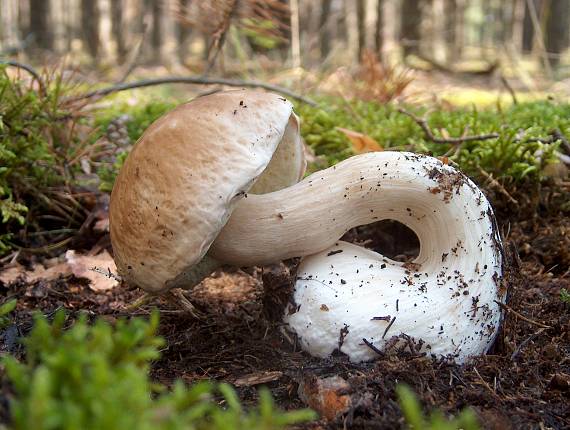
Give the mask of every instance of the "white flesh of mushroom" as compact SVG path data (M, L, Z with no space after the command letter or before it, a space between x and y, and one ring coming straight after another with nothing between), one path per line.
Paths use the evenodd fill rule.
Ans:
M482 192L464 175L435 158L408 153L382 152L356 156L324 171L312 175L294 186L264 195L250 195L240 203L210 250L212 256L236 265L258 264L296 256L315 254L304 259L299 269L294 295L295 307L285 318L292 330L298 334L303 348L313 355L324 357L339 349L354 361L369 360L378 355L366 342L381 350L395 336L412 337L422 350L437 355L450 355L460 363L470 356L484 353L494 340L501 317L499 305L495 301L505 301L500 282L502 274L502 247L491 207ZM375 253L337 240L350 228L384 219L392 219L404 223L417 234L421 251L412 264L403 265Z

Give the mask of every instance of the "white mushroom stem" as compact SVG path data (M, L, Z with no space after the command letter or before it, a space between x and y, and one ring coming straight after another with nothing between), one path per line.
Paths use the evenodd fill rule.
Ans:
M324 171L312 175L294 186L267 195L250 195L240 203L209 252L213 257L230 264L247 265L318 253L305 259L300 266L294 294L295 306L285 319L299 336L303 347L314 356L328 356L337 348L355 361L372 359L391 343L416 345L418 351L451 356L460 362L471 356L483 353L489 348L497 332L501 313L496 301L504 301L504 292L500 284L502 273L502 247L491 207L481 191L463 174L434 158L407 153L383 152L356 156ZM392 219L404 223L417 234L421 251L412 264L397 263L372 252L337 240L350 228L384 219Z
M442 254L449 253L457 246L469 248L467 254L474 264L482 252L496 254L500 246L491 207L481 191L463 174L435 158L411 153L386 151L359 155L310 176L290 187L264 195L249 195L240 202L207 254L226 264L244 266L269 263L283 259L314 254L332 246L351 228L385 219L401 221L415 232L420 242L420 253L415 262L435 269L441 267Z

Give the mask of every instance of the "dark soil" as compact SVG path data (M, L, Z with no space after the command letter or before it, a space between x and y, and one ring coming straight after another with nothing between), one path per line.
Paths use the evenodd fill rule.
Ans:
M192 300L205 316L198 321L162 298L152 303L162 309L161 334L167 341L161 360L153 364L152 375L157 380L170 385L177 377L189 383L206 377L236 383L240 396L246 403L256 399L256 383L264 381L284 409L304 407L297 393L299 384L309 378L339 375L349 382L353 407L334 421L307 424L305 428L399 428L403 426L402 414L395 399L394 387L403 381L414 389L426 410L439 408L450 415L469 405L475 410L484 428L499 429L570 428L570 306L560 300L560 288L570 289L570 220L563 216L535 217L519 222L512 221L515 216L500 214L499 219L511 257L508 310L496 343L489 354L462 366L418 356L407 351L394 351L372 363L352 364L343 357L315 359L300 351L293 339L279 323L279 315L293 279L295 262L254 270L251 277L242 272L222 273L194 291ZM129 313L124 307L141 295L140 291L117 288L105 293L93 291L75 278L54 282L0 287L0 295L18 297L15 324L0 334L0 350L21 354L16 337L27 332L31 325L31 313L38 308L48 314L62 307L72 312L83 311L112 320L121 316L149 313L151 305ZM413 233L394 225L381 224L354 230L346 237L405 259L416 253ZM409 245L396 249L387 249L378 238L380 229L391 232L399 241ZM0 402L0 422L6 418L6 405Z

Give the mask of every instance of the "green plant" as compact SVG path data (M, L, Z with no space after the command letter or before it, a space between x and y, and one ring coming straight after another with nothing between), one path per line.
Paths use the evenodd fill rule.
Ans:
M328 165L333 164L353 154L349 139L335 127L347 128L370 136L386 149L416 151L440 156L447 154L469 175L476 178L481 177L481 169L507 185L528 182L537 183L544 179L543 167L554 160L559 143L553 131L558 130L565 138L570 138L570 104L558 104L545 101L515 105L505 110L489 109L483 110L460 108L451 111L439 110L426 114L425 109L412 109L418 115L425 115L431 130L437 137L487 134L493 132L500 134L497 139L482 140L464 143L458 147L435 143L427 139L422 129L409 117L398 112L393 105L355 100L347 101L336 98L327 98L317 107L302 105L296 106L302 120L302 135L317 155L325 156Z
M570 304L570 292L564 288L561 288L560 293L560 297L561 301L565 303Z
M11 320L9 315L16 307L17 302L16 299L11 299L0 305L0 329L4 328L9 324Z
M410 429L421 430L457 430L461 429L466 430L478 430L479 426L475 415L473 411L469 409L465 409L456 417L450 420L447 419L440 410L433 411L429 417L424 416L421 405L413 391L406 384L399 384L396 388L396 394L407 424Z
M79 157L84 149L85 139L77 132L81 118L80 107L66 100L70 86L64 81L62 73L57 70L47 71L42 74L40 83L34 80L31 84L27 78L16 78L9 75L5 66L0 66L0 254L8 250L15 232L23 228L27 230L49 230L49 223L40 226L39 215L58 216L65 225L78 224L83 220L76 219L79 209L70 189L74 174L79 165Z
M118 320L114 328L108 323L100 319L92 325L88 324L85 316L81 316L69 329L65 329L66 319L64 312L57 312L52 323L42 316L37 314L31 334L25 339L26 359L24 363L9 355L2 359L7 379L12 385L15 393L10 402L11 428L16 429L167 429L272 429L314 418L312 411L281 412L275 408L268 391L260 391L259 406L248 411L243 409L236 394L229 385L201 382L189 387L178 381L169 392L163 385L151 383L148 374L150 362L159 358L159 349L165 342L155 335L158 325L158 314L154 312L148 322L141 319ZM225 406L220 406L216 400L222 400Z

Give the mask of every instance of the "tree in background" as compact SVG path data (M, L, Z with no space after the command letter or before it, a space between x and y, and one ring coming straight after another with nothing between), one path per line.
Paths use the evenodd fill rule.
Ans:
M50 0L29 0L29 25L28 32L33 35L33 43L31 46L39 48L43 50L53 50L53 34L51 28L50 18L51 4Z
M112 32L116 47L116 55L118 64L123 64L127 55L127 51L124 30L124 7L123 0L111 0L111 32Z
M100 18L99 5L97 0L81 0L81 18L82 36L86 49L90 56L94 59L98 58L100 42L99 25Z
M400 37L404 58L411 54L415 54L419 53L419 42L421 38L420 33L420 27L422 19L422 0L403 0L402 2L400 20L401 20Z
M545 43L546 49L549 54L549 61L552 67L558 66L560 61L560 55L569 44L570 29L570 0L550 0L550 6L547 10L548 15L546 20Z

